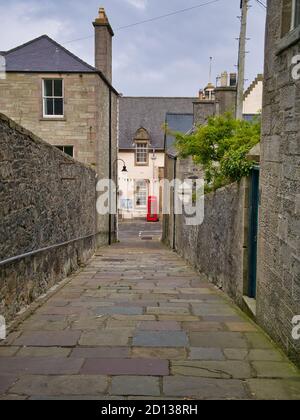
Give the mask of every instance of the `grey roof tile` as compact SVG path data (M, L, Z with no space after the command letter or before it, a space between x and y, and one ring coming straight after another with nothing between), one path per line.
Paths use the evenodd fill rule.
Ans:
M197 99L190 97L191 98L161 97L120 97L120 113L119 117L120 121L120 129L119 146L121 150L133 148L133 140L138 129L142 127L146 129L149 133L152 147L154 148L164 150L165 136L163 127L166 122L166 115L169 113L193 114L193 102Z
M44 72L75 73L94 73L98 71L95 68L86 63L46 35L44 35L27 43L8 51L1 53L5 56L6 62L6 71L11 72Z
M176 132L184 134L188 133L193 128L194 118L194 114L180 114L168 113L166 117L166 121L168 128L171 132ZM166 137L166 143L165 147L168 153L174 155L176 152L174 147L174 143L175 139L170 133Z

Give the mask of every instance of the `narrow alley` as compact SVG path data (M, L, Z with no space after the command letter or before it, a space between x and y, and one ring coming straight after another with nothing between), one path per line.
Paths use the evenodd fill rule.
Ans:
M0 346L0 387L1 399L95 399L99 400L132 399L298 399L300 394L300 376L297 370L260 330L219 291L206 282L179 257L160 243L158 224L147 225L137 222L121 226L120 243L112 246L100 249L87 266L74 275L34 312L20 323Z

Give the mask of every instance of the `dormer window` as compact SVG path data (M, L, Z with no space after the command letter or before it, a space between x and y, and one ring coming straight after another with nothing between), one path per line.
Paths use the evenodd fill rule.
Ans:
M282 36L284 36L295 29L300 25L300 0L283 0L282 21Z
M136 166L147 166L149 163L149 154L150 138L149 134L146 129L142 128L140 128L136 133L134 141L136 151L135 152L135 162Z

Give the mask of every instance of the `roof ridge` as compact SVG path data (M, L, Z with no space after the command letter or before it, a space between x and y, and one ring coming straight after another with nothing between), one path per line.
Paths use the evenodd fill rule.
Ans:
M16 51L37 41L45 37L50 38L46 35L42 35L29 41L18 46L4 52L6 54L8 54Z
M43 39L46 39L54 45L62 50L68 55L74 59L95 72L99 72L99 70L87 63L76 55L70 51L53 39L47 35L44 34L32 40L14 48L5 52L5 55L7 55L15 52L34 43Z

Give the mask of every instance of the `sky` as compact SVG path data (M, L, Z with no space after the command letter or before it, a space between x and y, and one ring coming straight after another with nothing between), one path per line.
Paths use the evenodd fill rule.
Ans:
M240 14L240 0L220 0L215 3L159 20L123 29L118 28L207 2L210 0L87 0L11 0L0 0L0 50L5 51L44 34L48 35L90 64L94 65L94 44L92 23L97 16L99 7L104 7L115 32L113 43L113 84L117 90L127 96L197 96L198 91L206 86L209 78L209 57L213 56L213 83L219 74L225 70L232 72L236 71L240 22L238 18ZM264 37L266 12L255 0L251 0L249 10L246 73L246 85L250 84L257 74L263 72ZM84 37L90 38L73 42L69 42Z

